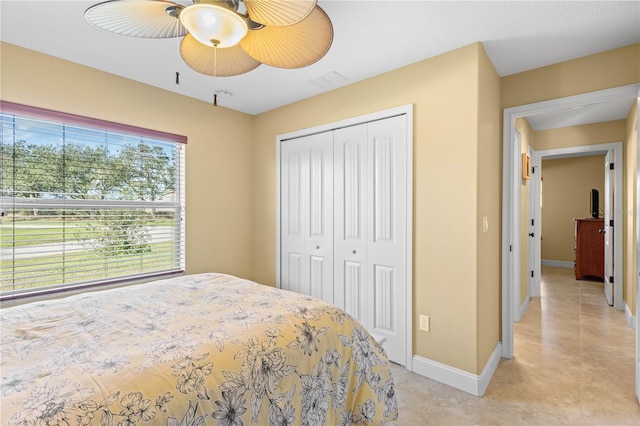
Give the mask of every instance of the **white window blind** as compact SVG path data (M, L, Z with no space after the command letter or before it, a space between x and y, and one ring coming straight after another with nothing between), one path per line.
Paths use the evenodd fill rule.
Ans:
M0 156L2 170L0 174L0 298L6 299L36 292L60 291L70 287L80 287L184 271L184 161L186 142L184 137L2 102Z

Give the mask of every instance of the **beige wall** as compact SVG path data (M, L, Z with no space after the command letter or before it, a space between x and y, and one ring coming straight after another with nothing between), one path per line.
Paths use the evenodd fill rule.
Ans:
M638 153L638 106L637 101L630 110L625 123L624 158L624 214L622 218L624 225L624 299L632 314L637 316L636 307L636 295L637 275L635 262L638 246L636 239L637 233L636 229L638 216L637 205Z
M478 126L477 218L477 295L477 335L478 347L476 361L476 371L481 372L500 338L500 314L501 309L500 298L501 293L500 278L500 256L501 244L499 228L501 220L500 198L501 200L501 177L502 161L500 132L500 81L492 64L483 49L478 49L479 69ZM483 231L483 217L489 220L487 233Z
M600 197L600 206L603 207L604 187L604 155L542 160L542 196L541 239L541 256L543 260L573 262L575 258L574 247L574 218L590 218L590 194L592 188L598 189Z
M622 142L625 138L625 120L616 120L607 122L579 126L575 126L534 132L535 146L535 150L541 150L572 147L607 143L618 142Z
M254 271L257 281L275 285L275 211L276 135L407 104L414 104L414 268L413 294L414 304L414 354L476 374L480 372L487 360L487 347L494 349L499 339L499 245L500 227L499 156L499 116L499 80L479 43L257 116L254 131L254 188L256 212L254 225L256 242ZM431 333L419 331L417 318L420 313L431 316ZM478 231L481 215L488 216L491 226L479 243ZM480 258L483 262L482 290L489 294L479 299L478 264ZM479 144L486 149L481 158L494 157L480 166ZM478 247L493 249L479 256ZM480 204L478 193L486 195ZM480 105L489 109L480 114ZM479 81L488 86L480 88Z
M560 63L504 77L501 80L501 103L503 108L521 105L626 85L633 84L640 82L640 43L621 48Z
M188 137L186 156L186 252L188 273L211 271L225 272L245 277L252 277L253 220L252 167L251 158L253 117L178 95L106 73L7 44L1 43L0 81L1 95L3 100L183 135Z

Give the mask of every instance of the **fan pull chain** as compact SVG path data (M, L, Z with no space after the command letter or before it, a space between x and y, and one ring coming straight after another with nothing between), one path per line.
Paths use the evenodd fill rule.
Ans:
M177 51L176 49L177 56L176 54L177 64L181 63L180 62L180 37L178 37L180 33L180 24L181 26L179 19L176 19L176 24L175 33L177 44L176 42ZM176 85L180 85L179 74L178 70L177 72L176 70L176 76L175 83Z
M214 48L214 65L213 69L214 85L214 96L213 105L217 107L217 86L216 82L217 66L217 47L219 43L217 40L212 40L212 41Z

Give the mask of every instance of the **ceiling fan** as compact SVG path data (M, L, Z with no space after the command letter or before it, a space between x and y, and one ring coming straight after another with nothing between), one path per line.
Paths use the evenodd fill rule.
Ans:
M195 0L179 3L162 0L110 0L89 7L85 12L86 19L98 28L131 37L156 38L183 37L180 46L180 53L186 64L197 72L215 77L235 76L251 71L261 64L288 69L301 68L317 62L328 52L333 40L333 26L328 16L317 4L317 0L244 0L241 5L240 0Z

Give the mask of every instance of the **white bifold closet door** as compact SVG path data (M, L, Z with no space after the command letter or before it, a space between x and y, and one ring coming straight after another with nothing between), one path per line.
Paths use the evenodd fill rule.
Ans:
M322 298L344 309L363 324L383 345L390 359L402 365L406 363L406 317L403 307L406 300L406 209L408 195L406 189L406 115L394 117L285 141L281 146L281 287Z
M281 288L317 297L333 303L333 135L328 132L282 142L281 151Z
M334 172L334 230L334 302L360 321L374 336L386 338L384 346L390 360L405 365L406 316L403 307L406 300L405 287L406 237L406 172L406 116L398 116L357 126L335 130L334 138L334 155L336 168Z

